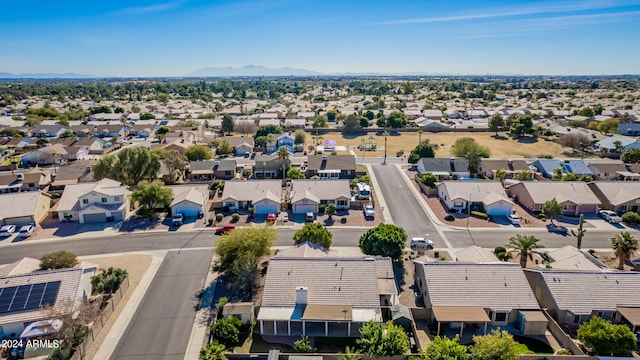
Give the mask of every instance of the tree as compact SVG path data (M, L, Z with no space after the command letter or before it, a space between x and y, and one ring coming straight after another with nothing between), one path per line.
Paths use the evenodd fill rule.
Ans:
M282 131L280 127L275 125L265 125L259 127L255 135L255 137L264 136L266 136L270 134L281 134Z
M580 214L579 223L579 224L578 228L574 231L572 228L571 233L577 240L577 248L579 249L581 248L582 240L587 230L583 228L584 222L584 214Z
M327 118L321 115L317 115L313 117L312 124L312 128L315 129L321 128L325 128L328 126L327 123Z
M217 148L216 151L216 155L227 155L232 153L233 152L233 148L229 141L225 139L224 139Z
M468 360L467 347L459 343L459 336L457 335L452 339L436 336L431 342L425 351L421 352L420 357L421 360Z
M617 355L622 356L631 354L636 348L636 340L635 336L629 327L624 324L614 324L597 316L593 316L590 320L580 325L577 331L577 337L587 348L595 352L599 355L608 356L612 356Z
M163 125L159 127L158 128L155 133L157 135L164 135L169 132L170 132L170 129L166 126Z
M292 167L286 172L286 177L293 180L297 180L306 179L306 177L299 167Z
M199 360L228 360L226 355L228 352L225 346L216 342L207 345L202 349L201 348L199 355Z
M107 178L113 179L121 182L127 185L136 185L143 180L151 180L156 179L160 164L159 155L145 147L133 147L131 148L126 148L120 151L115 155L107 155L94 164L92 168L96 180Z
M77 265L78 261L76 255L72 253L62 250L54 252L48 253L41 257L39 266L41 270L51 270L67 268L71 268Z
M517 344L512 335L507 332L508 331L495 329L491 334L473 337L474 344L470 350L470 358L474 360L518 360L519 356L515 347Z
M386 122L387 120L387 125L391 128L402 128L406 125L407 121L407 117L403 112L399 111L394 111L387 117Z
M596 124L596 130L606 135L607 134L613 133L618 131L619 126L620 122L618 119L611 118Z
M438 181L438 177L435 175L429 172L419 175L420 182L432 189L436 188L435 187L436 182Z
M94 290L99 293L103 293L110 294L115 292L120 286L124 280L127 275L127 271L119 268L115 269L113 267L109 267L108 269L96 275L91 278L91 283Z
M591 142L586 134L580 133L571 133L567 134L564 134L559 137L558 143L564 146L569 147L573 149L583 149L591 146Z
M374 357L401 355L409 350L409 337L401 327L393 324L390 320L385 325L380 322L374 322L372 321L365 324L360 330L361 337L355 341L364 354Z
M164 184L159 180L155 180L152 182L146 181L142 181L137 188L130 194L132 202L136 202L149 212L153 212L154 209L167 207L171 202L173 198L173 191L169 188L164 187Z
M428 140L424 140L426 141L421 142L417 147L412 150L407 161L412 164L416 164L421 158L426 157L431 158L435 157L435 152L433 147Z
M577 115L583 116L589 118L593 117L595 115L593 110L591 107L587 106L584 107L577 111Z
M193 145L186 149L185 154L186 158L190 161L194 161L209 160L212 158L212 154L211 150L208 146L202 145Z
M624 262L630 260L633 254L638 251L639 245L638 240L634 238L632 234L628 232L621 232L620 234L616 235L610 239L611 247L614 251L615 256L619 259L618 269L623 270Z
M463 137L457 139L454 144L451 151L454 156L459 157L465 157L468 152L473 149L477 152L478 156L485 158L490 157L491 153L489 148L485 146L478 144L473 138L469 137Z
M235 288L241 293L247 292L250 296L255 288L258 274L258 258L270 254L270 249L277 237L277 230L271 226L264 226L260 227L248 227L238 228L232 231L225 233L218 242L214 251L217 256L213 269L229 277Z
M361 130L361 126L357 115L353 114L350 114L344 121L343 128L343 132L345 133L349 133Z
M370 126L370 121L367 117L361 116L359 116L358 119L359 125L361 128L365 128Z
M156 119L155 115L150 113L141 113L139 117L140 120L149 120Z
M175 182L176 176L180 179L183 175L186 168L189 164L185 156L176 150L165 150L159 153L160 160L166 167L169 173L171 178L171 182Z
M295 131L294 136L294 142L296 145L300 144L304 144L306 140L306 134L304 130L300 129L299 129Z
M526 268L528 259L533 260L533 254L539 254L541 253L537 250L545 247L538 244L539 239L531 235L527 236L521 235L517 235L510 238L509 243L505 246L509 249L509 253L517 253L520 257L520 261L521 267Z
M52 358L67 359L71 357L72 351L84 341L89 332L89 328L97 318L100 312L100 302L76 302L75 299L63 298L62 300L58 300L54 306L45 306L41 309L42 319L57 319L62 321L61 327L54 333L48 335L52 338L60 341L60 348L56 349Z
M334 109L327 111L327 118L329 122L333 122L336 121L337 115L338 117L339 112L337 109Z
M553 225L553 219L558 216L562 214L562 205L554 198L544 202L542 208L542 212L547 219L548 217Z
M400 261L402 257L402 253L405 246L407 235L403 228L390 224L381 224L373 228L368 229L359 239L359 246L363 253L368 255L387 256L391 258L395 261Z
M621 160L625 163L636 163L640 162L640 148L631 148L621 154Z
M472 178L477 176L481 162L481 158L476 148L470 148L467 152L464 157L468 165L468 168L470 175Z
M232 116L228 114L224 114L222 119L221 128L222 132L225 132L230 135L232 131L233 133L235 123L233 118Z
M332 220L332 216L336 214L337 210L335 204L328 204L325 210L325 214L327 214L329 218L329 222L330 221Z
M329 249L332 243L332 233L325 228L322 224L318 223L307 223L299 230L293 235L294 244L299 244L307 241L313 243L322 247L326 249Z
M533 126L533 121L531 115L521 115L514 120L510 128L510 132L514 135L520 137L526 134L531 134Z
M521 170L514 175L514 179L520 181L528 181L533 180L533 174L531 171L525 170Z
M498 131L502 129L504 125L504 118L499 114L495 114L489 121L488 126L490 131L496 132L495 133L497 137L498 135Z
M346 346L345 349L344 353L340 352L339 352L338 356L338 360L360 360L361 358L361 354L360 350L349 347L351 346Z
M238 317L230 316L232 317L223 318L215 322L211 329L211 333L218 342L227 346L231 346L239 342L239 329L242 325L241 321Z
M612 143L615 147L616 152L621 152L624 147L621 141L620 140L616 140Z
M289 150L284 146L280 146L282 147L279 147L276 153L276 154L281 161L281 168L283 181L285 179L286 171L286 169L288 165L290 154Z

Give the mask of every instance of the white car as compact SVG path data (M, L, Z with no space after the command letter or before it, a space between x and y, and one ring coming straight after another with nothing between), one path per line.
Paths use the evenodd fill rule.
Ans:
M508 214L510 215L506 215L507 221L508 219L510 223L514 225L520 225L521 221L520 217L518 215L514 214Z
M410 243L410 248L413 250L433 250L434 246L434 242L432 240L421 238L423 237L412 237Z
M609 210L600 210L598 213L600 217L601 217L606 220L610 223L619 223L623 221L621 217L617 215L618 214L614 212Z
M0 237L7 237L14 233L16 229L16 226L14 225L5 225L0 228Z
M19 231L19 235L22 237L27 237L31 236L35 228L33 225L25 225L21 227Z
M375 214L374 208L373 205L371 205L367 204L369 205L364 205L364 210L363 208L364 214L364 216L367 218L372 217L370 218L374 218Z

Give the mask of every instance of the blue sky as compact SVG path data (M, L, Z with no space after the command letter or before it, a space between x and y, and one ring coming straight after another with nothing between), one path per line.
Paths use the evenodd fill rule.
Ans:
M50 72L72 72L105 76L182 76L204 67L244 66L248 64L268 66L304 68L326 73L341 72L358 72L480 74L640 74L640 0L544 1L520 1L396 0L392 1L286 0L210 1L201 0L77 1L21 0L0 2L0 71L19 73Z

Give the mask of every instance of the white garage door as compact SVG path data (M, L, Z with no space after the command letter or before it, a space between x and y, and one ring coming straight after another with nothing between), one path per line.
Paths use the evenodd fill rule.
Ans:
M191 206L187 205L177 205L173 207L172 208L172 213L175 217L176 214L181 213L185 215L185 217L195 217L197 216L199 211L202 211L202 208L195 205Z
M316 213L318 210L316 205L314 204L294 204L293 206L293 210L294 214L303 214L307 212L311 212Z
M507 215L511 213L512 207L510 204L506 203L502 203L498 202L489 206L487 206L487 214L492 216L496 216Z
M106 213L98 213L94 214L85 214L83 215L84 223L107 222L106 221Z
M279 211L278 204L277 204L270 202L265 202L263 203L255 204L254 207L254 212L255 214L259 214L278 213Z

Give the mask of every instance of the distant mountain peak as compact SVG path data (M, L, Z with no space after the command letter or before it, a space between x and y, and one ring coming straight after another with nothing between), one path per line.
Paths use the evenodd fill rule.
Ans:
M0 78L3 79L79 79L94 78L97 76L91 75L82 74L74 73L23 73L17 74L5 72L0 72Z
M189 74L187 76L200 77L219 77L252 76L314 76L323 75L321 73L306 69L300 69L287 67L273 68L257 65L248 64L242 67L211 67L203 68Z

